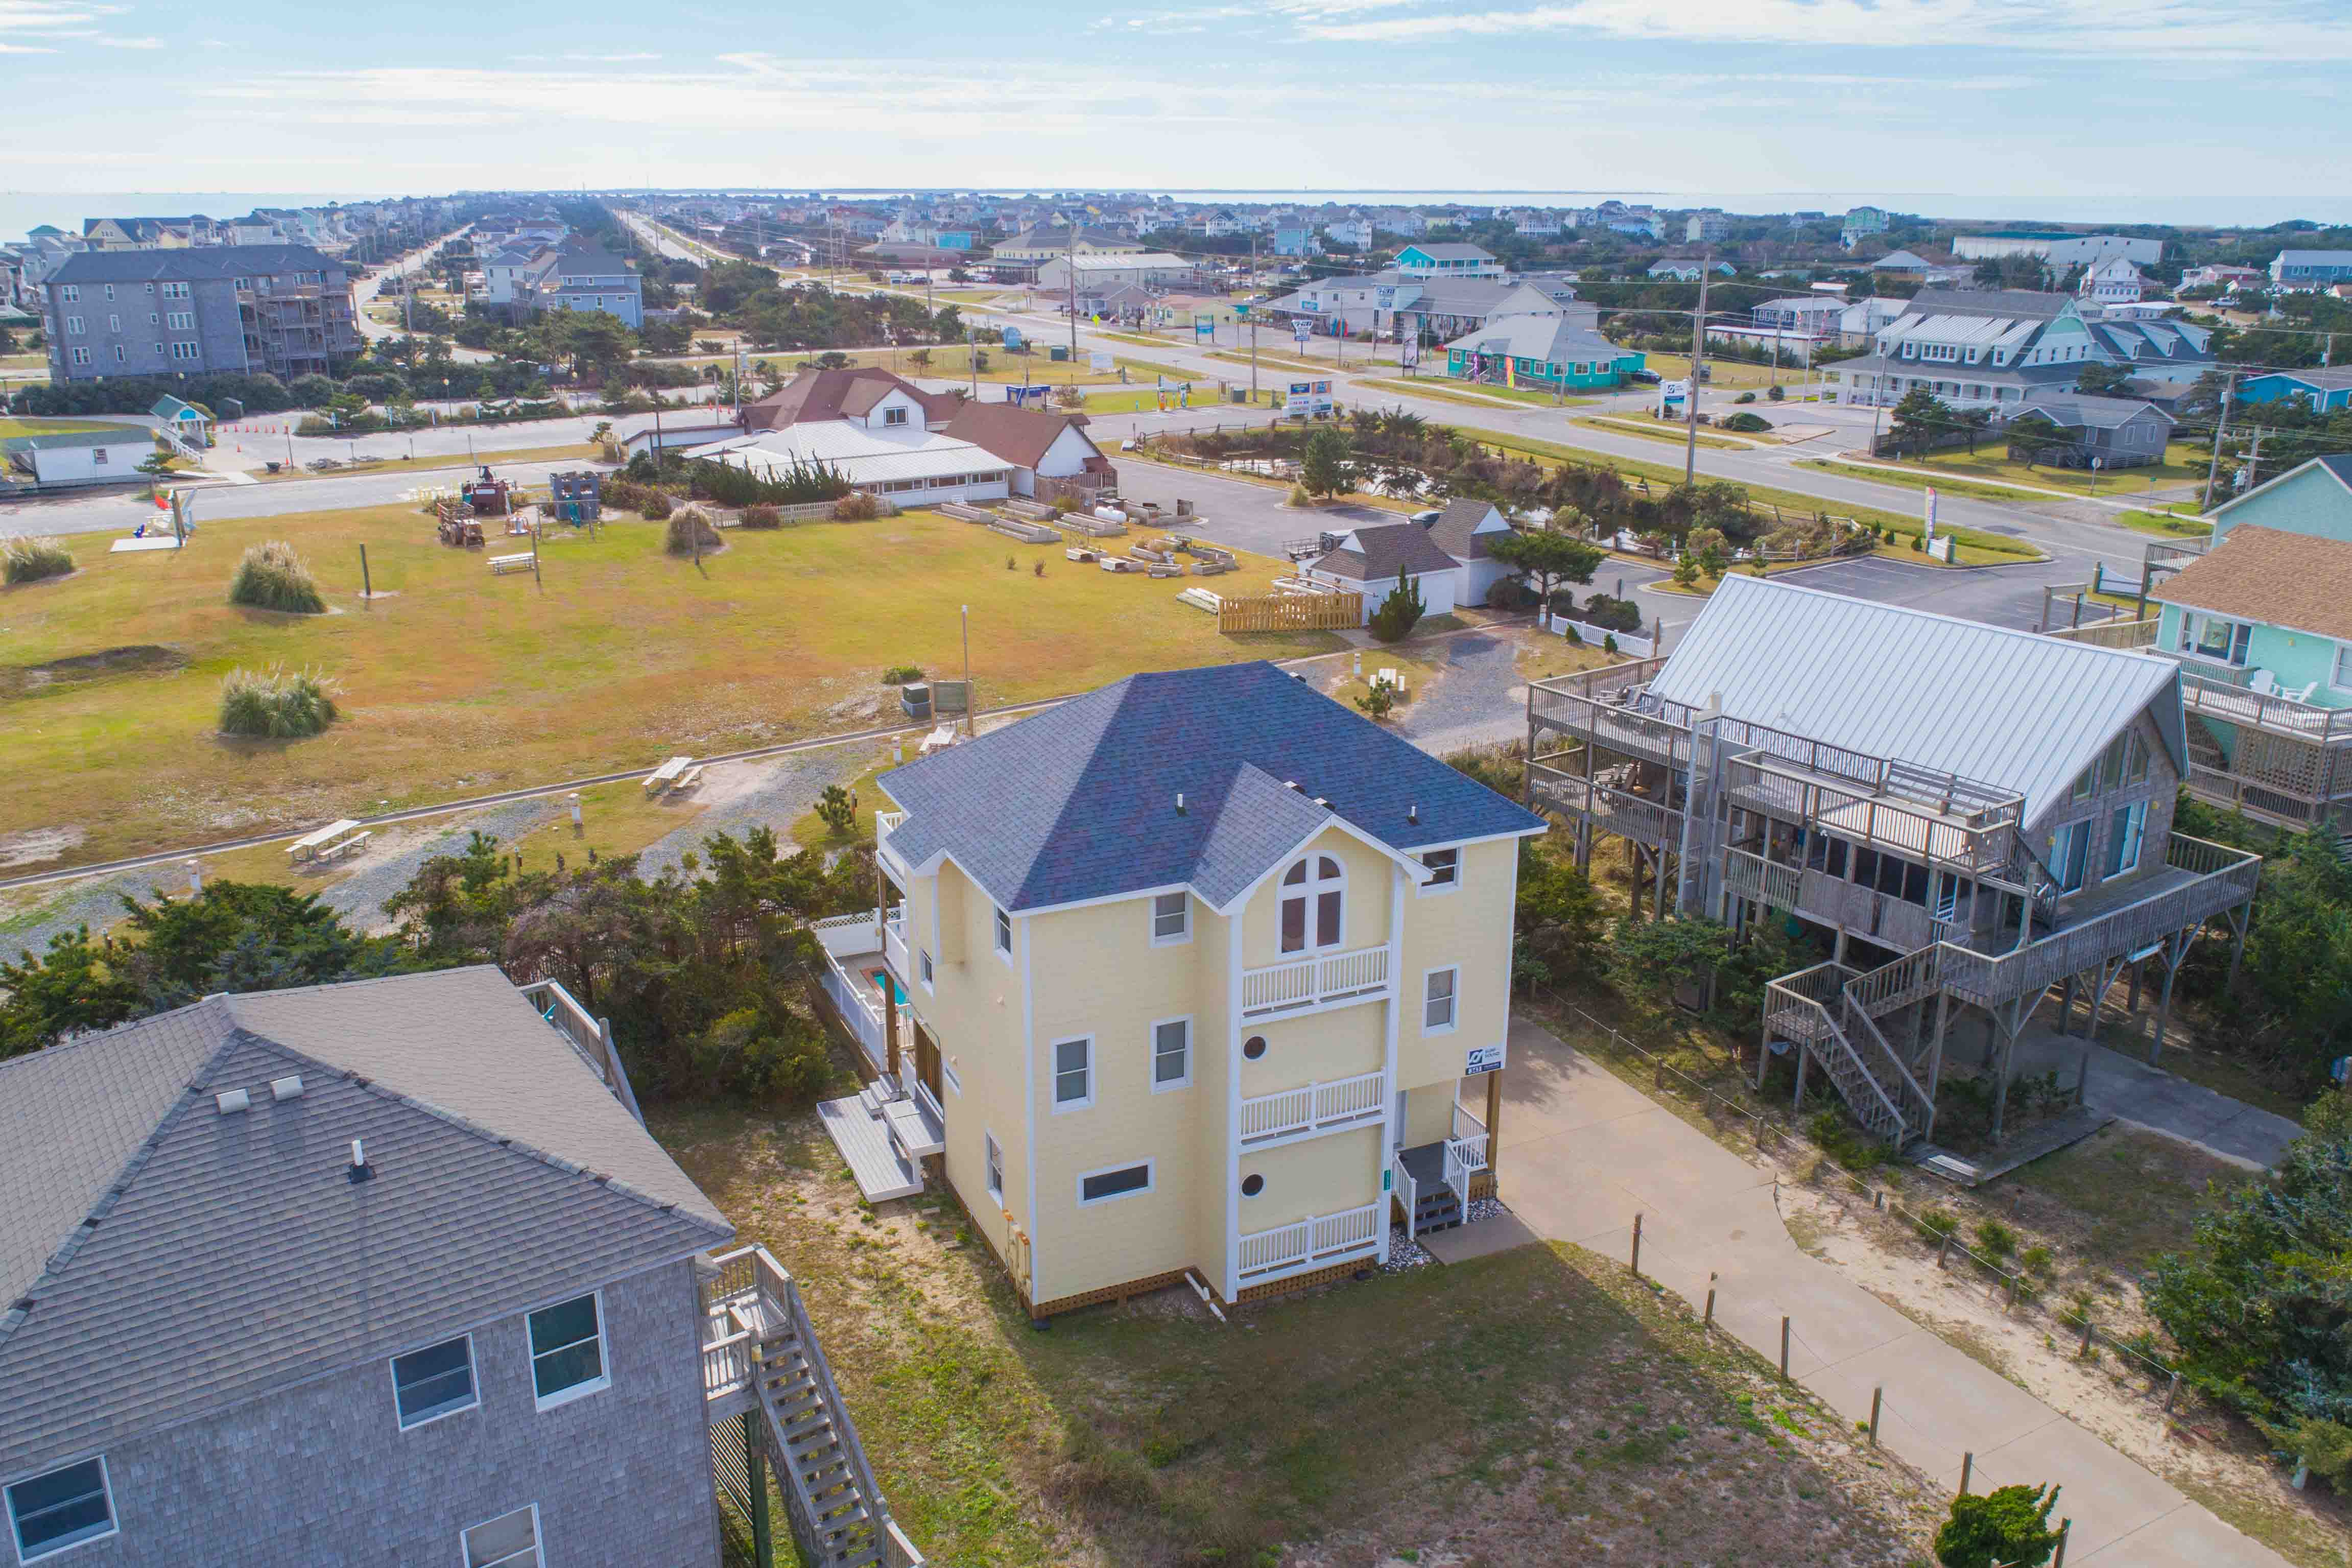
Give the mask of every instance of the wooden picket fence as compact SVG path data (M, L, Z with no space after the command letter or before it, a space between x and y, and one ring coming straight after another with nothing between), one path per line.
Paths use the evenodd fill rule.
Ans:
M1219 605L1219 630L1223 633L1354 628L1363 624L1363 595L1356 592L1337 592L1328 594L1290 594L1249 597L1224 596Z

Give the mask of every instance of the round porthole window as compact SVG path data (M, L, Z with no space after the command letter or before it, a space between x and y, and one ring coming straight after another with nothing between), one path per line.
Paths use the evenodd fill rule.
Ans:
M1242 1194L1246 1197L1255 1197L1263 1192L1265 1185L1265 1179L1261 1174L1252 1173L1244 1178L1241 1185Z
M1254 1060L1259 1059L1265 1055L1267 1048L1267 1042L1263 1036L1253 1036L1246 1040L1243 1048L1243 1053L1247 1059Z

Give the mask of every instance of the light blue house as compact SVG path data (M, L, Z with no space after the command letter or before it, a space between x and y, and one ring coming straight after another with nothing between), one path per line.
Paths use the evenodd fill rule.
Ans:
M1465 243L1410 244L1398 253L1393 269L1417 280L1503 278L1507 268L1491 253L1477 246Z
M1644 355L1609 342L1578 323L1556 315L1515 314L1495 318L1467 335L1447 342L1447 372L1453 378L1547 390L1611 390L1622 385L1632 373L1643 368Z
M2249 378L2239 385L2236 396L2244 403L2278 403L2302 396L2315 413L2331 413L2352 407L2352 368L2334 367L2294 371L2282 371Z
M2352 458L2316 458L2216 513L2216 542L2149 590L2158 607L2152 651L2179 663L2192 769L2187 784L2198 795L2282 826L2300 827L2321 822L2352 827Z

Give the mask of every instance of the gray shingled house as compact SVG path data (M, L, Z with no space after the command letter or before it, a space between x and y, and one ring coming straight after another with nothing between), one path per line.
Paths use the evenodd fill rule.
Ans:
M0 1064L0 1487L5 1489L7 1562L100 1564L709 1564L719 1557L705 1365L713 1317L709 1254L733 1228L636 1121L625 1090L494 968L481 967L265 994L212 996L179 1010Z

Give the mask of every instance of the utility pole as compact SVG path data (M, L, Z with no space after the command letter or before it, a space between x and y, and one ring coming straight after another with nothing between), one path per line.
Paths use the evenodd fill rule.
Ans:
M2204 495L2205 509L2210 510L2214 504L2214 488L2218 475L2218 461L2234 384L2234 374L2225 374L2225 384L2220 411L2217 417L2210 458L2209 462L2209 475Z
M1069 354L1071 364L1070 375L1073 386L1076 384L1077 366L1076 301L1076 288L1075 245L1077 226L1074 220L1070 226L1066 258L1068 279Z
M972 690L970 671L969 641L969 605L961 605L963 676L964 681L964 705L966 709L967 739L976 734L974 728Z
M1686 442L1685 489L1695 484L1696 448L1700 377L1704 352L1707 294L1712 269L1712 253L1710 248L1703 252L1700 297L1694 321L1693 344L1685 415Z
M1254 309L1250 315L1251 390L1251 402L1254 406L1259 396L1258 370L1258 311ZM1251 237L1251 262L1248 287L1254 292L1257 277L1257 235L1254 229Z

